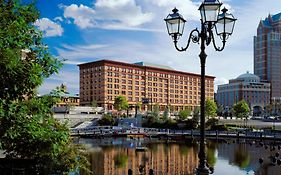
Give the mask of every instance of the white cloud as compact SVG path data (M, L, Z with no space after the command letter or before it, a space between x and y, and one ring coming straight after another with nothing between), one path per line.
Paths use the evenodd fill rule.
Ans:
M97 15L96 19L99 20L105 20L105 22L110 24L113 25L115 24L119 25L121 24L127 27L134 27L139 26L152 20L153 18L153 13L143 12L142 8L136 4L135 0L98 0L95 4Z
M145 30L139 26L141 26L146 23L151 21L153 18L153 13L149 12L143 12L143 10L140 6L136 4L135 0L97 0L93 7L89 7L82 4L78 5L74 4L67 6L61 4L58 6L64 10L64 17L68 19L73 19L75 24L82 29L90 28L97 27L95 28L114 29L119 29L134 30L140 27L140 29Z
M74 20L74 24L75 24L81 28L83 29L88 28L94 27L95 25L94 15L96 14L94 10L92 8L85 6L82 4L79 5L79 6L75 4L71 4L70 6L66 6L60 5L60 7L64 9L64 17L66 18L70 18Z
M48 37L58 36L62 36L63 31L64 31L60 24L54 22L47 18L41 18L43 19L39 19L35 21L34 25L38 27L41 31L43 31L45 36Z
M53 75L45 81L43 85L39 88L39 94L44 95L42 94L47 94L57 87L61 85L62 83L66 85L68 89L67 90L72 93L79 93L79 80L78 67L76 67L76 72L72 70L72 71L67 70L64 66L60 71L58 75L57 74Z
M53 19L56 21L62 22L63 20L63 18L59 16L58 16Z

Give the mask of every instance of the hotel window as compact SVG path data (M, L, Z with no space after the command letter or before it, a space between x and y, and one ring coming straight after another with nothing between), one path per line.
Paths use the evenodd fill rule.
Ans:
M122 93L121 91L122 95L126 95L126 91L122 91Z
M143 81L141 81L141 85L145 85L145 82Z
M128 97L128 101L133 101L133 98L132 97Z
M112 94L112 90L108 90L108 94Z
M122 78L126 78L126 74L122 74Z
M130 75L129 73L128 78L132 79L132 77L133 77L131 73Z
M132 90L132 86L128 86L128 89L131 90Z
M128 91L128 95L132 95L132 91Z
M122 89L126 89L126 86L124 85L122 85Z
M122 79L122 83L126 83L126 80L124 79Z
M139 96L139 92L135 92L135 95L138 96Z
M115 83L114 88L119 89L119 85L117 83L116 85Z
M135 90L139 90L139 87L137 86L135 86Z
M135 84L138 85L139 85L139 81L136 81Z
M114 94L119 94L119 92L120 91L116 90L115 89Z
M132 84L132 80L128 80L128 84Z
M107 86L108 88L112 88L112 84L108 84Z

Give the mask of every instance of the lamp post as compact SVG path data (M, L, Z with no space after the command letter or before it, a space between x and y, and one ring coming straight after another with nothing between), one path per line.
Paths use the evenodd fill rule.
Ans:
M205 47L209 45L212 41L214 47L216 51L221 51L224 49L226 41L233 32L234 25L236 20L232 14L228 13L226 8L221 9L222 13L220 13L220 8L222 4L217 0L204 0L200 6L199 9L201 16L201 32L197 28L192 30L187 41L187 46L179 48L177 44L179 39L183 33L186 20L178 13L178 9L174 8L172 11L173 13L168 15L164 20L165 20L167 27L168 33L172 38L176 49L181 52L186 51L189 46L191 42L200 44L201 51L199 55L201 66L201 86L200 119L200 150L198 155L199 157L199 165L197 169L197 175L207 175L211 173L209 168L206 165L205 139L205 65L207 56L205 52ZM222 47L217 47L214 36L213 32L214 28L216 33L222 41Z

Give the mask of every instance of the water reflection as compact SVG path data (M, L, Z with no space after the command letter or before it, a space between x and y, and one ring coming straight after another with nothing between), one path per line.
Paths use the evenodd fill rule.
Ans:
M144 174L149 175L152 171L156 175L189 175L194 174L195 170L198 165L198 144L192 141L172 143L164 141L144 139L146 140L116 139L99 140L91 139L86 140L84 139L79 141L88 147L91 156L90 160L92 165L92 169L95 175L126 175L131 172L134 175ZM281 166L273 166L268 158L271 155L277 153L256 144L238 143L229 143L207 142L206 147L207 162L210 167L214 167L215 171L214 175L244 175L248 174L253 175L280 175L281 170ZM136 151L136 147L143 146L148 147L147 151ZM259 161L260 157L264 158L264 163L260 166Z

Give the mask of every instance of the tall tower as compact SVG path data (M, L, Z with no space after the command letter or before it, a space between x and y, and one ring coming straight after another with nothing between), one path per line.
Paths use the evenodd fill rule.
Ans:
M269 15L265 20L261 20L257 29L257 36L254 36L254 74L258 75L263 81L267 81L271 83L271 99L281 99L281 41L281 13L274 15Z

